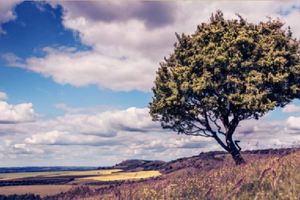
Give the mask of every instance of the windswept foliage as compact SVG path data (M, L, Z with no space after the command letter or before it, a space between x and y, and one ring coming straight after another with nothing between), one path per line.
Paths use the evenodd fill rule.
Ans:
M174 52L160 64L153 89L154 97L150 105L150 113L155 121L160 121L163 128L171 129L181 134L202 136L214 138L226 151L230 152L237 164L244 162L240 154L240 149L236 141L234 142L232 137L240 121L253 118L258 119L266 113L278 106L282 107L300 96L300 71L299 42L293 38L290 29L284 29L281 20L270 20L256 24L248 22L239 15L237 19L225 20L221 11L217 11L217 13L212 15L209 23L202 23L192 35L176 34L178 41L175 45Z

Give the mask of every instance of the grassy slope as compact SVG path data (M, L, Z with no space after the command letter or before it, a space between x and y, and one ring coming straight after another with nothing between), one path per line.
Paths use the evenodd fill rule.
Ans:
M166 175L161 178L140 183L132 184L124 184L107 191L100 196L100 191L94 192L94 195L90 195L90 199L143 199L147 200L162 199L185 199L189 200L198 199L253 199L262 200L285 199L293 199L298 200L300 197L300 151L298 150L287 155L282 154L258 157L246 155L247 160L247 164L240 166L236 166L232 165L230 158L227 156L219 167L209 170L205 170L189 168L179 170Z
M71 190L45 199L99 199L103 200L107 199L112 200L116 199L129 200L141 199L145 200L168 199L188 200L199 199L240 199L254 199L258 200L279 199L300 199L300 149L286 150L274 150L244 152L243 156L247 159L247 164L240 166L235 166L230 156L219 152L214 152L204 153L194 157L180 159L163 164L161 171L164 174L158 177L145 180L134 181L108 182L104 185L92 186L91 183L75 185Z

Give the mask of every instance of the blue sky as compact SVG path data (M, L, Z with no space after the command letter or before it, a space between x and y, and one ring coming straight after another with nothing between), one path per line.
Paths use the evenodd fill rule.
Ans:
M180 2L148 2L132 1L127 3L119 2L110 3L106 2L43 2L1 1L0 6L0 110L4 114L0 119L0 157L3 161L0 166L32 165L108 165L129 158L159 159L168 160L183 156L193 155L202 151L219 150L213 141L201 138L181 136L161 129L157 123L152 122L148 114L147 106L152 97L151 88L160 61L171 52L175 41L175 32L193 33L197 24L207 21L211 13L219 9L223 11L226 18L236 17L235 13L239 13L252 22L266 20L266 16L278 17L291 26L295 37L300 38L300 26L297 20L300 16L299 3L295 1L284 3L276 1L260 2ZM246 149L257 148L289 146L299 144L300 102L295 101L284 109L277 109L258 122L249 121L241 125L237 137L245 137L243 144ZM276 135L262 144L256 145L263 138L269 138L270 134Z

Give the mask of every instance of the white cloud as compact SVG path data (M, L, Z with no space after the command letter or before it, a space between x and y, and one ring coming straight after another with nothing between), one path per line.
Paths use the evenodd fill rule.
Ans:
M54 107L62 111L66 114L78 114L82 113L89 114L94 114L106 111L120 110L121 106L112 106L102 105L86 107L75 107L69 106L63 103L57 103L59 104L55 104Z
M104 88L120 91L138 90L145 91L150 91L155 77L155 72L158 67L161 60L171 52L175 38L174 32L179 32L192 33L196 28L197 24L208 20L212 12L221 9L224 13L225 17L229 18L236 17L235 14L239 13L250 21L255 22L263 20L267 20L266 16L279 17L291 26L296 36L300 37L300 26L297 20L300 15L300 11L291 7L299 2L278 2L266 1L254 2L250 1L246 2L235 2L234 4L226 2L148 2L131 2L129 7L126 3L119 1L114 3L102 2L50 2L54 5L60 4L64 9L63 23L65 27L70 29L77 33L82 43L91 47L91 50L83 51L62 47L54 49L48 47L44 49L46 53L46 57L32 57L27 59L25 63L20 64L15 62L9 63L13 66L22 67L52 78L57 82L63 84L70 84L75 86L94 85ZM286 12L284 16L279 15L279 12ZM104 12L97 12L100 10Z
M123 110L116 110L85 114L81 113L73 114L69 113L62 116L51 119L45 119L41 118L29 123L13 124L0 124L0 133L5 132L1 135L0 145L6 148L0 148L0 152L6 160L4 163L16 162L24 157L23 164L28 160L40 158L36 161L37 164L46 163L45 158L50 159L47 165L64 164L74 164L78 165L81 160L81 165L110 165L123 160L132 158L147 159L157 159L168 160L180 157L195 155L203 151L218 150L222 150L220 146L211 138L198 137L179 135L168 130L163 130L158 123L152 121L147 108L130 108ZM265 119L243 121L238 128L234 138L240 140L243 150L248 149L271 148L287 147L300 144L299 117L291 117L286 121L268 121Z
M300 131L294 128L295 122L291 123L291 119L295 117L291 117L286 120L275 120L271 121L265 118L258 120L250 120L242 121L236 131L235 138L239 139L241 142L240 146L244 149L253 149L276 148L280 148L296 146L300 146Z
M0 90L0 101L6 100L7 98L7 94L5 92L1 92Z
M24 155L31 154L35 155L40 154L42 155L46 152L42 149L33 147L32 149L32 147L28 147L27 144L21 143L20 144L16 144L12 145L11 152L12 152L19 155L26 154Z
M98 52L93 51L91 52L71 52L67 50L47 48L47 56L42 58L29 58L25 67L31 70L53 78L57 82L63 84L71 84L76 86L80 86L94 84L100 87L109 88L116 90L123 90L123 91L136 89L137 90L146 90L150 81L151 83L155 72L150 61L139 57L138 54L134 57L122 58L117 56L106 56Z
M300 107L296 105L293 104L289 104L285 106L282 110L282 112L287 113L300 112Z
M124 110L107 111L95 114L68 114L49 121L45 121L40 125L43 127L55 127L56 130L71 133L77 133L89 135L96 135L104 137L113 137L117 135L121 131L137 132L138 131L159 131L160 129L159 124L152 122L150 116L149 118L148 109L134 108L135 107Z
M5 54L1 54L0 57L2 59L8 63L10 64L8 65L20 67L25 67L25 65L21 63L24 61L19 57L13 53L3 53Z
M15 6L21 1L19 0L12 0L8 1L0 1L0 34L6 32L1 28L1 24L7 22L16 18L14 11Z
M30 157L39 156L42 160L46 157L50 156L52 161L64 156L67 163L71 159L75 159L74 154L78 155L78 159L84 159L85 164L95 162L95 159L104 164L113 164L127 158L162 159L174 159L174 155L187 156L190 152L195 152L202 148L209 149L215 145L209 145L212 141L211 139L196 137L188 137L181 135L177 135L166 130L162 130L159 124L152 121L147 108L136 108L132 107L124 110L107 111L95 114L68 114L52 119L39 119L33 122L21 124L4 124L0 126L0 132L6 132L1 136L5 149L0 150L0 157L5 154L8 161L3 163L13 162L16 159L24 156L28 159ZM89 152L90 154L86 155L87 151L98 151L97 153L93 152ZM39 160L39 164L46 161ZM82 146L86 146L82 152ZM86 160L87 156L90 157ZM104 157L107 157L104 161Z
M35 144L42 145L94 145L101 146L112 145L116 142L110 139L105 139L97 136L89 135L85 135L75 134L64 132L54 130L49 132L43 133L35 134L30 137L26 138L24 141L25 144L32 144L37 145Z
M300 130L300 117L290 116L292 117L288 117L287 122L287 127L291 129Z
M8 102L2 101L6 98L6 94L4 93L0 93L1 98L0 103L0 114L1 112L0 119L0 124L13 123L28 122L34 120L35 116L33 105L30 103L25 103L13 105L6 103Z

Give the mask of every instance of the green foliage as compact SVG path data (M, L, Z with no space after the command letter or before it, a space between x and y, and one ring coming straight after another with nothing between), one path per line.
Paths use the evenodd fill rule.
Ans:
M232 134L240 121L246 119L253 118L257 119L276 107L282 107L300 96L300 69L299 42L293 38L290 29L283 29L283 23L278 20L270 20L258 24L250 23L239 15L239 19L225 20L221 11L211 16L210 23L202 23L192 35L177 35L178 41L174 46L174 52L160 64L153 89L154 95L153 100L150 104L150 113L153 119L162 123L162 127L172 129L179 133L216 137L217 133Z

